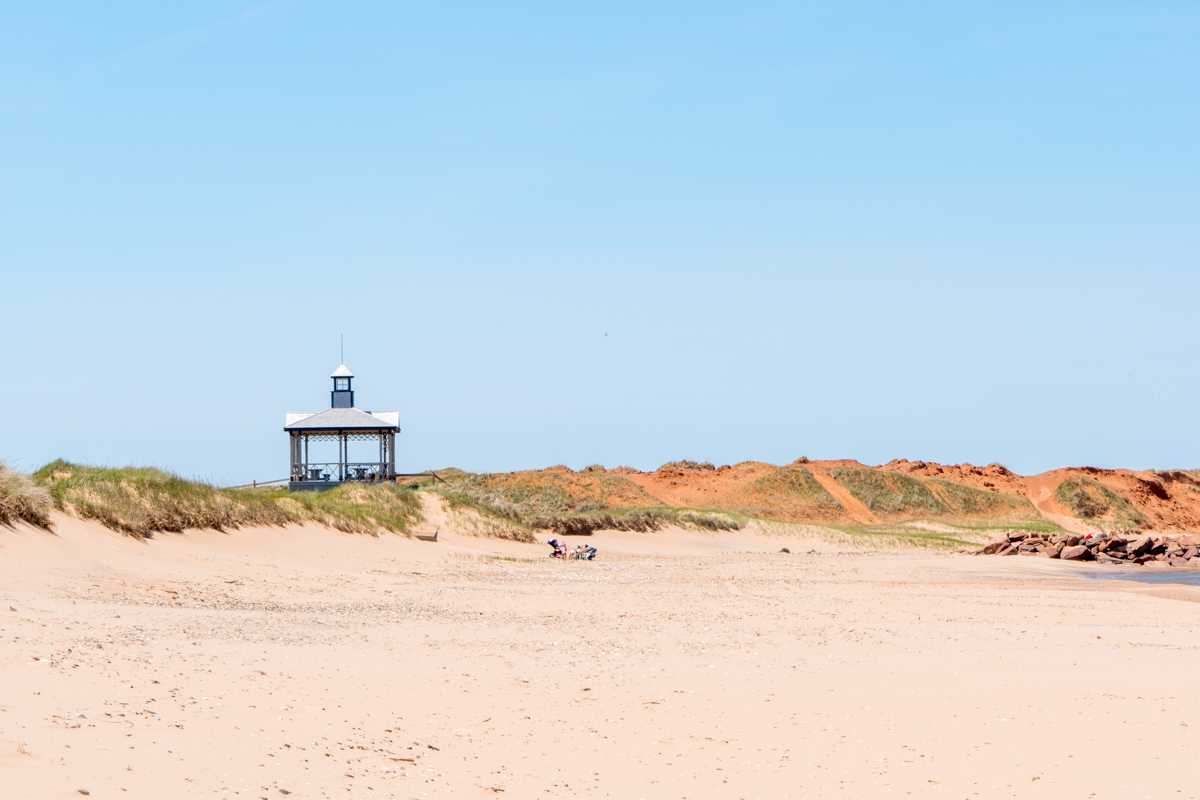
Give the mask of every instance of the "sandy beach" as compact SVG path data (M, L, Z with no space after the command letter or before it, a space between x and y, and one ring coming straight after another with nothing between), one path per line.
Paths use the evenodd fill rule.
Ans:
M905 797L1192 798L1200 785L1193 740L1200 700L1191 689L1200 658L1200 588L1087 578L1100 567L1031 558L975 558L959 555L798 552L804 544L746 532L599 533L589 538L602 554L595 563L552 561L545 547L444 533L436 544L399 536L350 535L314 526L162 534L139 541L57 514L55 534L24 526L1 530L0 758L6 797L375 797L852 798Z
M1200 2L830 3L153 2L0 4L0 332L9 387L0 400L0 800L883 800L1200 800L1200 364L1193 350L1200 297L1200 112Z

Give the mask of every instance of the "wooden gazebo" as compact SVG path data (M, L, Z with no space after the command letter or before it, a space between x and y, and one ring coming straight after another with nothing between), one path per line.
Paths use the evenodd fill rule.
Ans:
M288 412L284 430L289 434L291 467L289 486L291 490L322 490L332 488L348 481L393 481L396 475L395 438L399 430L397 411L366 412L353 407L352 373L342 364L331 376L334 382L330 409L322 412ZM337 441L339 459L335 462L314 462L309 460L309 442L314 441ZM376 441L378 445L378 460L353 462L349 461L349 444L353 441Z

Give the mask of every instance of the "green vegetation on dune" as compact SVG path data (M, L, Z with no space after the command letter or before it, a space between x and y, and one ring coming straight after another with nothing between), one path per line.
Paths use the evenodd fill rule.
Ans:
M581 472L557 471L494 474L442 473L445 483L429 482L422 484L422 488L437 492L453 507L468 508L515 525L524 530L547 530L562 534L586 534L598 530L653 531L672 525L705 530L732 530L742 528L742 523L729 514L665 507L660 500L623 475L599 470Z
M470 508L485 516L511 524L515 530L548 530L560 533L584 533L604 529L650 531L673 525L704 530L729 530L743 527L749 519L842 526L851 521L843 507L825 488L808 466L793 464L762 471L746 484L717 491L710 509L669 507L624 475L597 468L576 473L565 470L478 475L454 471L441 472L447 483L422 482L422 488L440 493L451 506ZM962 546L981 536L980 531L1047 524L1024 497L974 488L939 479L929 479L863 467L838 467L830 474L883 521L870 535L944 541L941 547ZM923 519L956 524L963 533L931 534L896 528L897 523Z
M903 550L917 550L950 551L977 544L970 539L951 532L915 532L852 526L834 526L836 530L860 540L860 543L873 543L877 546Z
M1027 498L1016 495L979 489L939 479L927 479L927 485L952 514L968 517L985 515L990 516L1036 518L1040 517L1033 505Z
M923 480L899 472L889 472L859 467L836 467L831 472L832 477L873 513L884 517L907 516L914 517L939 515L944 512L944 507Z
M786 466L777 469L757 479L752 486L755 491L774 496L786 497L791 496L799 497L806 501L827 503L834 507L840 507L807 467Z
M837 517L846 510L819 482L807 466L789 465L775 469L756 479L742 496L745 503L739 510L753 516L785 520L790 520Z
M0 460L0 524L9 525L19 521L46 528L50 523L50 513L53 507L53 500L50 494L45 488L38 485L27 476L9 468L4 462Z
M657 471L684 470L682 469L699 470L707 470L711 471L716 469L712 463L708 462L699 462L688 460L681 460L666 463L659 467Z
M142 539L155 531L176 532L191 528L222 530L247 526L313 522L351 533L407 532L412 524L421 519L419 500L412 491L389 484L345 485L323 493L290 493L285 489L256 489L222 490L201 482L187 480L154 468L109 468L74 465L60 460L44 466L33 478L48 490L55 506L69 514L97 521L115 531Z
M1080 476L1066 478L1055 490L1055 500L1082 518L1091 521L1102 521L1111 522L1120 527L1137 528L1149 522L1147 517L1120 495L1094 480Z
M743 522L729 514L666 507L646 509L642 508L610 513L592 513L526 518L521 522L535 530L547 530L562 534L587 535L599 530L618 530L642 532L653 531L672 526L711 531L738 530L743 527Z
M1024 519L1016 518L990 524L959 524L954 526L964 531L985 534L1000 530L1008 530L1057 534L1070 532L1057 524L1043 518L1028 518Z
M902 473L855 467L838 467L831 471L832 477L878 516L884 519L911 518L937 518L966 519L986 517L1001 523L1023 520L1041 520L1040 514L1026 498L1011 494L980 489L940 479L920 478Z
M964 547L975 547L1002 533L1033 531L1048 533L1067 533L1064 529L1046 520L1020 519L989 524L970 525L959 522L952 524L940 519L936 522L918 520L894 523L885 523L869 526L832 526L846 534L860 537L863 543L871 541L899 546L905 549L954 550Z
M447 497L480 510L517 520L527 517L661 506L662 502L623 475L597 471L581 473L555 471L487 474L441 474L446 483L423 484Z
M701 477L696 485L686 485L679 508L650 493L675 484L676 475L659 476L646 490L625 471L606 470L598 465L580 472L557 468L535 472L479 474L439 469L440 477L404 484L347 484L326 492L289 492L284 488L222 489L152 468L108 468L76 465L59 460L47 465L29 478L0 465L0 524L23 520L48 527L53 507L134 537L193 528L224 530L247 526L311 522L354 533L409 532L422 519L420 491L437 493L453 509L470 509L479 513L459 518L487 536L534 542L538 531L581 535L599 530L653 531L672 526L711 531L738 530L754 518L761 524L813 524L855 536L884 537L877 541L946 549L971 543L999 529L1057 530L1022 496L983 490L944 480L855 466L837 466L828 474L879 518L877 525L855 525L844 507L825 488L829 480L799 463L778 467L755 465L740 478L719 473ZM1073 478L1060 485L1055 497L1079 517L1131 528L1145 523L1146 517L1120 495L1087 478Z
M346 532L376 534L382 532L407 533L423 519L419 495L412 490L392 484L346 484L324 492L290 492L285 488L266 490L240 490L263 492L290 516L294 522L313 522Z
M95 520L109 528L136 537L142 537L154 531L179 531L189 528L206 528L220 530L248 524L283 524L289 521L283 510L260 494L251 494L238 499L209 485L180 478L155 468L107 468L75 465L59 460L40 468L33 478L48 488L58 508L78 517Z

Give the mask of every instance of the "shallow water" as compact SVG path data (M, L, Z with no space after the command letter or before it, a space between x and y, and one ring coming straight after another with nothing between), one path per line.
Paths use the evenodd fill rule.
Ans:
M1092 579L1103 580L1108 579L1127 580L1155 584L1171 583L1191 585L1200 585L1200 572L1191 570L1173 569L1169 571L1155 569L1142 572L1126 570L1118 572L1088 572L1087 577Z

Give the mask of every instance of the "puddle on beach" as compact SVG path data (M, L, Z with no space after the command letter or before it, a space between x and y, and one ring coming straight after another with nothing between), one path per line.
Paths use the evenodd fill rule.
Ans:
M1128 580L1145 583L1156 584L1164 584L1168 583L1192 585L1200 586L1200 571L1189 571L1179 570L1163 571L1155 570L1142 572L1127 571L1115 572L1089 572L1085 577L1098 580Z

